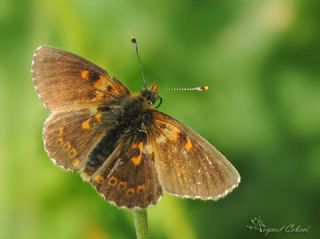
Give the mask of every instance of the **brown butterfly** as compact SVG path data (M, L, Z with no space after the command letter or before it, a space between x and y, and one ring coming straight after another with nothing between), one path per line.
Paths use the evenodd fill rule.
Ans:
M209 200L217 200L232 191L240 182L240 175L233 166L218 150L202 137L175 119L155 109L159 98L157 85L153 84L149 89L145 87L138 93L131 93L119 80L110 77L106 71L81 57L57 48L42 46L34 52L32 68L34 85L43 103L52 113L44 124L43 139L46 150L52 161L66 170L78 171L83 179L90 182L93 186L104 198L120 207L135 208L145 208L158 202L164 190L169 193L180 197L187 198ZM140 58L136 47L138 58L140 64Z

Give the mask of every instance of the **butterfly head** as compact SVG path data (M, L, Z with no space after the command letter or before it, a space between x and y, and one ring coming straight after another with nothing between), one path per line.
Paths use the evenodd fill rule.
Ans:
M143 88L145 89L141 90L140 95L147 100L148 103L156 108L157 108L161 105L162 99L159 95L158 97L158 86L156 84L152 84L149 88ZM159 102L155 107L155 105L158 100Z

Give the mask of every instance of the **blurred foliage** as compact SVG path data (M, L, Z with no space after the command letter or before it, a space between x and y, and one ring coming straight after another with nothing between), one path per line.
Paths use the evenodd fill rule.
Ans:
M44 151L41 137L42 125L48 113L41 104L33 87L30 71L32 55L36 47L42 44L51 45L65 49L83 56L103 67L123 81L133 91L138 91L142 86L134 50L130 42L131 35L137 36L147 79L150 83L156 81L161 88L209 85L210 91L202 93L175 92L162 94L164 101L161 110L177 118L199 132L220 149L238 169L242 177L240 187L219 202L204 202L196 200L182 200L165 194L158 205L148 210L152 238L188 239L203 238L257 238L257 232L250 231L245 227L253 217L261 216L269 227L276 227L293 223L311 227L310 231L302 236L285 233L271 235L275 238L313 238L320 233L319 209L320 193L320 46L320 1L279 0L177 1L79 0L66 1L12 0L1 0L0 15L0 163L0 238L79 238L83 239L134 238L134 230L131 214L125 210L120 210L106 202L76 174L66 173L52 164Z

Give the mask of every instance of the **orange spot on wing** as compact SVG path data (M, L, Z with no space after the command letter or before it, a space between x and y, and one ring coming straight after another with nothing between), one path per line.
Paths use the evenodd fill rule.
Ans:
M131 159L134 165L138 166L141 162L142 156L141 152L137 157L134 157Z
M62 127L60 128L59 129L58 136L62 136L64 132L64 128Z
M118 189L125 189L127 186L127 182L121 181L120 181L118 185Z
M190 151L191 150L193 146L189 138L187 138L187 141L184 147L187 151Z
M94 87L99 90L104 91L107 89L108 83L108 79L106 77L102 76L100 76L100 78L94 83Z
M87 120L82 123L82 128L85 129L90 129L91 127L90 123L90 119Z
M57 142L56 142L58 146L62 146L64 142L62 138L58 138Z
M144 191L145 188L144 185L139 185L137 188L137 192L139 193L143 191Z
M133 144L132 147L133 149L137 149L138 147L139 151L139 155L132 157L131 161L132 161L133 164L137 166L138 165L141 163L142 158L142 154L143 146L144 146L143 142L139 142L138 144Z
M69 152L69 156L70 158L74 158L77 154L77 152L73 147Z
M118 180L115 176L111 176L109 180L108 179L108 184L113 186L117 184Z
M129 188L127 191L127 195L129 196L133 195L134 191L134 188Z
M88 70L85 70L81 71L80 75L82 79L88 80L89 78L89 71Z
M167 138L171 141L176 141L179 136L179 133L181 132L177 131L172 131L174 132L170 131L171 133L171 135Z
M64 149L67 151L69 151L71 147L71 144L68 142L67 141L64 145Z
M95 176L94 180L99 184L101 184L102 183L104 179L101 175L96 175L98 176Z
M80 165L80 160L78 159L76 159L72 161L72 165L76 168L78 168Z

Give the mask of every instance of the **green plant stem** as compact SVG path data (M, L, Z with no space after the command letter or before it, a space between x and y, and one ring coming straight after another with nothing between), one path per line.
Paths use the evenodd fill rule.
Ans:
M144 209L134 209L132 210L134 221L134 223L136 231L137 239L148 239L149 237L148 223L147 216L147 211Z

